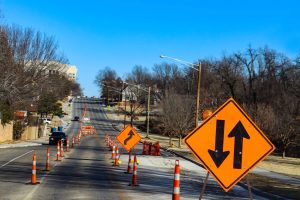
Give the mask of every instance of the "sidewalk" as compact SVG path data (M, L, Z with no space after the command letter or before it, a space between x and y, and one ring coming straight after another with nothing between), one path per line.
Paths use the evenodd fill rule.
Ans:
M159 141L162 148L175 153L192 160L199 163L199 162L192 154L185 144L182 144L182 148L178 148L177 146L178 142L178 139L172 139L172 146L169 145L169 138L165 136L154 134L149 133L149 138L146 138L146 133L138 130L138 132L142 137L142 141L147 140L145 141L155 142ZM265 177L273 179L277 179L280 183L288 184L294 187L300 187L300 179L291 177L287 175L274 172L271 171L260 167L255 167L250 173L256 174ZM118 116L114 112L113 108L109 108L110 113L107 113L108 118L112 120L119 120L124 117L120 116L122 115ZM123 124L117 124L116 127L119 131L123 129ZM106 112L107 108L105 108ZM299 169L300 171L300 167L299 165Z

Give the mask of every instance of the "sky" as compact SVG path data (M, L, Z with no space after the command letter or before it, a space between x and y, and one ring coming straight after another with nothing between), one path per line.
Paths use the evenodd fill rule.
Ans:
M158 56L162 54L191 62L201 59L212 58L218 58L225 54L241 51L242 52L250 45L255 48L268 46L293 58L300 54L300 22L299 17L300 1L294 0L226 0L135 0L37 0L0 0L0 8L3 21L8 24L15 24L25 27L29 27L55 37L58 42L60 49L69 60L70 64L77 66L78 70L78 81L84 90L84 94L88 96L99 96L99 88L93 83L98 72L108 66L116 71L120 77L125 78L135 65L141 65L150 69L156 64L164 62L172 63L172 61L163 60Z

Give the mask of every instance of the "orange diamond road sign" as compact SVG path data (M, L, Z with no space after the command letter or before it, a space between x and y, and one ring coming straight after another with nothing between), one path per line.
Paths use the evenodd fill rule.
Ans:
M141 140L141 137L131 125L127 125L116 137L117 139L123 146L128 152Z
M232 98L230 98L207 119L202 124L196 128L185 138L185 142L192 151L195 156L202 162L206 169L210 172L225 191L228 191L237 183L260 161L267 157L275 148L274 146L264 134L250 118Z

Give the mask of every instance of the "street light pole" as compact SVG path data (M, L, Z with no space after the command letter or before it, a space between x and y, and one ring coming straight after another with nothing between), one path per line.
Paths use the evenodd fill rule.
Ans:
M160 58L166 58L175 61L191 68L197 71L198 71L198 83L197 90L196 107L195 125L197 128L198 124L199 116L200 98L200 93L201 75L201 64L200 60L198 64L195 64L185 61L175 58L163 55L160 55Z

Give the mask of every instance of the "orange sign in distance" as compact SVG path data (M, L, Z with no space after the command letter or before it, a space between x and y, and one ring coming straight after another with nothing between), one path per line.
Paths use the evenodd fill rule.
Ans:
M125 149L129 152L141 139L140 135L138 134L134 128L130 125L128 125L116 136L117 140L122 144Z
M192 151L195 156L202 162L206 169L210 172L225 191L228 191L237 183L260 161L267 157L275 148L274 146L264 134L250 118L232 98L230 98L207 119L202 124L196 128L185 138L185 142Z

